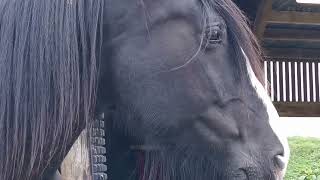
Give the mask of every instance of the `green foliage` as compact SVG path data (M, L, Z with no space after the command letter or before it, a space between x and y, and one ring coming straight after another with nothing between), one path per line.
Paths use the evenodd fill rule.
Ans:
M291 151L291 155L287 173L285 179L288 180L320 180L320 139L312 138L307 138L296 137L292 138L289 138L289 143Z

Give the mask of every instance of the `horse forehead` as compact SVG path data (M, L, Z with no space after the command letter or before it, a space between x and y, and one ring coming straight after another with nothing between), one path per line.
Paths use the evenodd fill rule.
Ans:
M173 13L176 14L186 14L194 12L198 10L199 0L160 0L156 1L150 0L137 0L141 3L138 3L142 8L148 12L151 17L148 18L152 18L152 16L157 16L164 17L169 15Z
M199 0L160 0L156 1L152 0L138 0L138 5L139 5L147 11L151 11L150 10L153 12L147 12L151 14L155 14L155 15L160 12L165 13L177 13L186 14L194 12L199 10L199 5L201 4Z
M106 7L109 8L119 10L123 10L128 8L132 10L136 7L151 8L158 8L175 9L179 9L183 10L185 9L189 9L200 3L200 1L198 0L156 0L158 1L150 0L129 0L123 1L111 1L107 3L106 2Z
M169 8L178 8L188 9L190 7L194 6L200 2L199 0L160 0L156 1L150 0L137 0L139 1L146 5L154 5L161 6Z
M118 20L137 21L146 20L151 22L154 20L158 20L159 18L164 19L169 17L172 15L180 15L182 16L192 14L199 12L200 13L199 9L200 1L198 0L160 0L156 1L152 0L123 0L119 1L109 1L105 4L105 8L104 15L106 23L110 21L113 22L117 22Z

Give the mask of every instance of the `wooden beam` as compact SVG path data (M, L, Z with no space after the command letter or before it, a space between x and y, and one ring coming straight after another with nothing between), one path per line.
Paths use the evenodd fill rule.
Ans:
M274 104L280 116L285 117L320 117L320 103L302 102L274 102Z
M265 38L278 38L297 39L302 39L309 40L320 39L320 29L315 29L309 28L311 29L307 29L291 28L287 27L285 28L267 28L264 35Z
M306 24L309 25L315 25L320 26L320 13L301 12L292 11L280 12L276 11L272 11L271 16L267 19L267 23L284 24L304 25Z
M271 15L272 9L272 0L262 0L259 6L256 17L254 24L254 31L259 41L263 39L263 34L264 34L267 23L267 21Z
M316 49L320 50L320 39L300 39L282 38L264 38L263 41L263 45L264 47L281 48L295 48L312 49Z
M275 61L288 62L311 62L320 63L320 57L319 59L315 58L311 58L297 57L293 58L295 57L278 56L264 56L264 60L266 61L270 61L275 62ZM286 86L289 87L289 86L290 85Z
M90 174L89 171L89 165L90 165L88 156L89 152L85 149L82 147L86 147L87 139L86 135L84 131L79 137L70 150L68 154L64 160L61 166L61 175L63 180L85 180L89 179Z
M272 48L268 47L263 49L264 53L264 55L272 57L279 57L296 58L294 59L300 58L304 58L319 59L320 61L320 50L314 49L293 48Z
M277 0L279 1L274 1L273 4L273 8L280 9L284 7L288 6L289 3L293 1L291 0Z

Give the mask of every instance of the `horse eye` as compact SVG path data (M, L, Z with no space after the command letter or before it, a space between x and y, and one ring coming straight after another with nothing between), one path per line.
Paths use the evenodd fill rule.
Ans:
M211 32L209 39L208 39L210 43L215 43L219 41L221 41L221 35L219 31L217 30L215 30Z
M217 44L221 42L222 42L222 32L219 26L211 26L209 27L208 27L206 31L206 35L207 45L212 45Z

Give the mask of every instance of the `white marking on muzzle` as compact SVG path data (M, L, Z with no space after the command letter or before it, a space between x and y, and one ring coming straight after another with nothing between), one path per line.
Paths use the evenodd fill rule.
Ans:
M246 63L248 72L252 85L261 99L266 108L269 118L269 124L281 143L284 149L284 156L278 156L279 160L281 160L285 165L285 167L281 173L282 178L285 174L289 159L290 153L287 137L282 128L281 129L281 125L278 113L272 103L271 99L267 93L267 92L263 86L257 78L252 68L248 58L244 52L243 49L241 49L246 59Z

